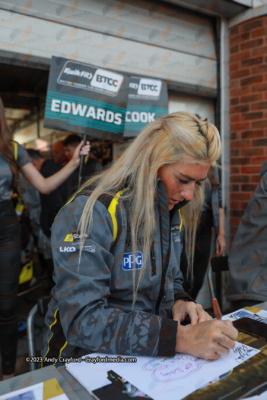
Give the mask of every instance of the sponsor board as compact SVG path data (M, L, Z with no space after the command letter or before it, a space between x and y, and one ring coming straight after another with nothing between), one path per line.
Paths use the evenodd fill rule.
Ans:
M100 68L87 64L69 60L58 57L52 57L50 69L45 111L44 126L49 128L63 130L111 140L121 140L123 136L129 83L128 77L118 73Z
M135 76L131 76L129 86L128 100L125 120L124 137L133 137L137 136L144 126L167 114L168 114L168 95L166 82L157 79L153 79Z

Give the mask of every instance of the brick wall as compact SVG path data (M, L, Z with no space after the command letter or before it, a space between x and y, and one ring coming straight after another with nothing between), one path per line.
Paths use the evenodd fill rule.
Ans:
M241 217L250 199L259 180L259 173L263 162L267 160L267 16L263 16L242 23L230 29L229 35L230 53L230 61L229 65L230 75L229 87L230 103L230 230L230 238L232 239L235 233Z

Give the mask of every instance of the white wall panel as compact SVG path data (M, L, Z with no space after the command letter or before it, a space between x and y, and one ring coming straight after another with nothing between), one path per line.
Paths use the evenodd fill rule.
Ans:
M203 57L216 58L213 25L211 18L202 16L179 9L170 5L160 5L144 0L132 0L125 2L114 0L63 0L30 0L16 0L16 2L11 2L8 0L0 0L0 8L12 11L26 15L57 22L63 25L75 26L75 27L135 41L149 44L191 54L199 55Z
M215 107L214 100L208 98L189 95L177 93L170 91L169 94L169 113L177 111L191 112L192 113L197 114L203 118L208 118L208 121L214 124L215 114Z
M73 2L66 1L64 7L58 0L44 2L41 10L41 2L36 0L27 3L22 0L17 0L16 5L9 5L9 8L14 8L17 12L0 9L0 55L11 54L14 59L20 58L30 64L41 60L48 65L52 55L64 57L123 72L150 76L167 80L171 87L198 93L208 91L211 96L215 95L217 87L217 75L213 33L210 21L199 17L189 18L185 13L170 16L164 9L161 14L158 5L155 10L148 10L140 8L144 2L137 1L135 7L127 8L125 4L123 9L116 9L114 0L104 6L103 1L76 1L77 7L70 7ZM8 8L6 1L0 0L0 7ZM93 10L90 14L88 5ZM87 3L87 11L84 9Z

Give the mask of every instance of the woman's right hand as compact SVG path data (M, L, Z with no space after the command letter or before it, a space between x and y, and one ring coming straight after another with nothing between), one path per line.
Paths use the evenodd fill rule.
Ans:
M227 355L230 349L235 348L235 341L238 336L238 332L234 327L231 321L211 320L213 321L205 321L196 325L186 326L178 325L176 340L176 352L191 354L191 355L208 360L214 360L218 358L222 355Z

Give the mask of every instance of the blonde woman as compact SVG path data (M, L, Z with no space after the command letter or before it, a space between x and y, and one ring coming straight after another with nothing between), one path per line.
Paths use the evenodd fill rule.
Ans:
M173 356L176 352L184 352L207 359L215 359L228 353L229 349L233 348L237 333L231 322L213 321L210 316L183 291L182 283L183 279L179 266L180 250L180 230L185 229L188 260L192 265L196 226L203 199L203 188L210 164L219 157L221 149L219 133L214 126L190 113L174 113L161 118L145 127L141 133L121 156L110 168L88 181L83 188L59 213L52 228L52 247L55 266L55 285L46 319L48 329L45 336L44 365L65 357L78 356L94 351L112 354L158 356ZM191 321L191 326L181 326L187 315Z

